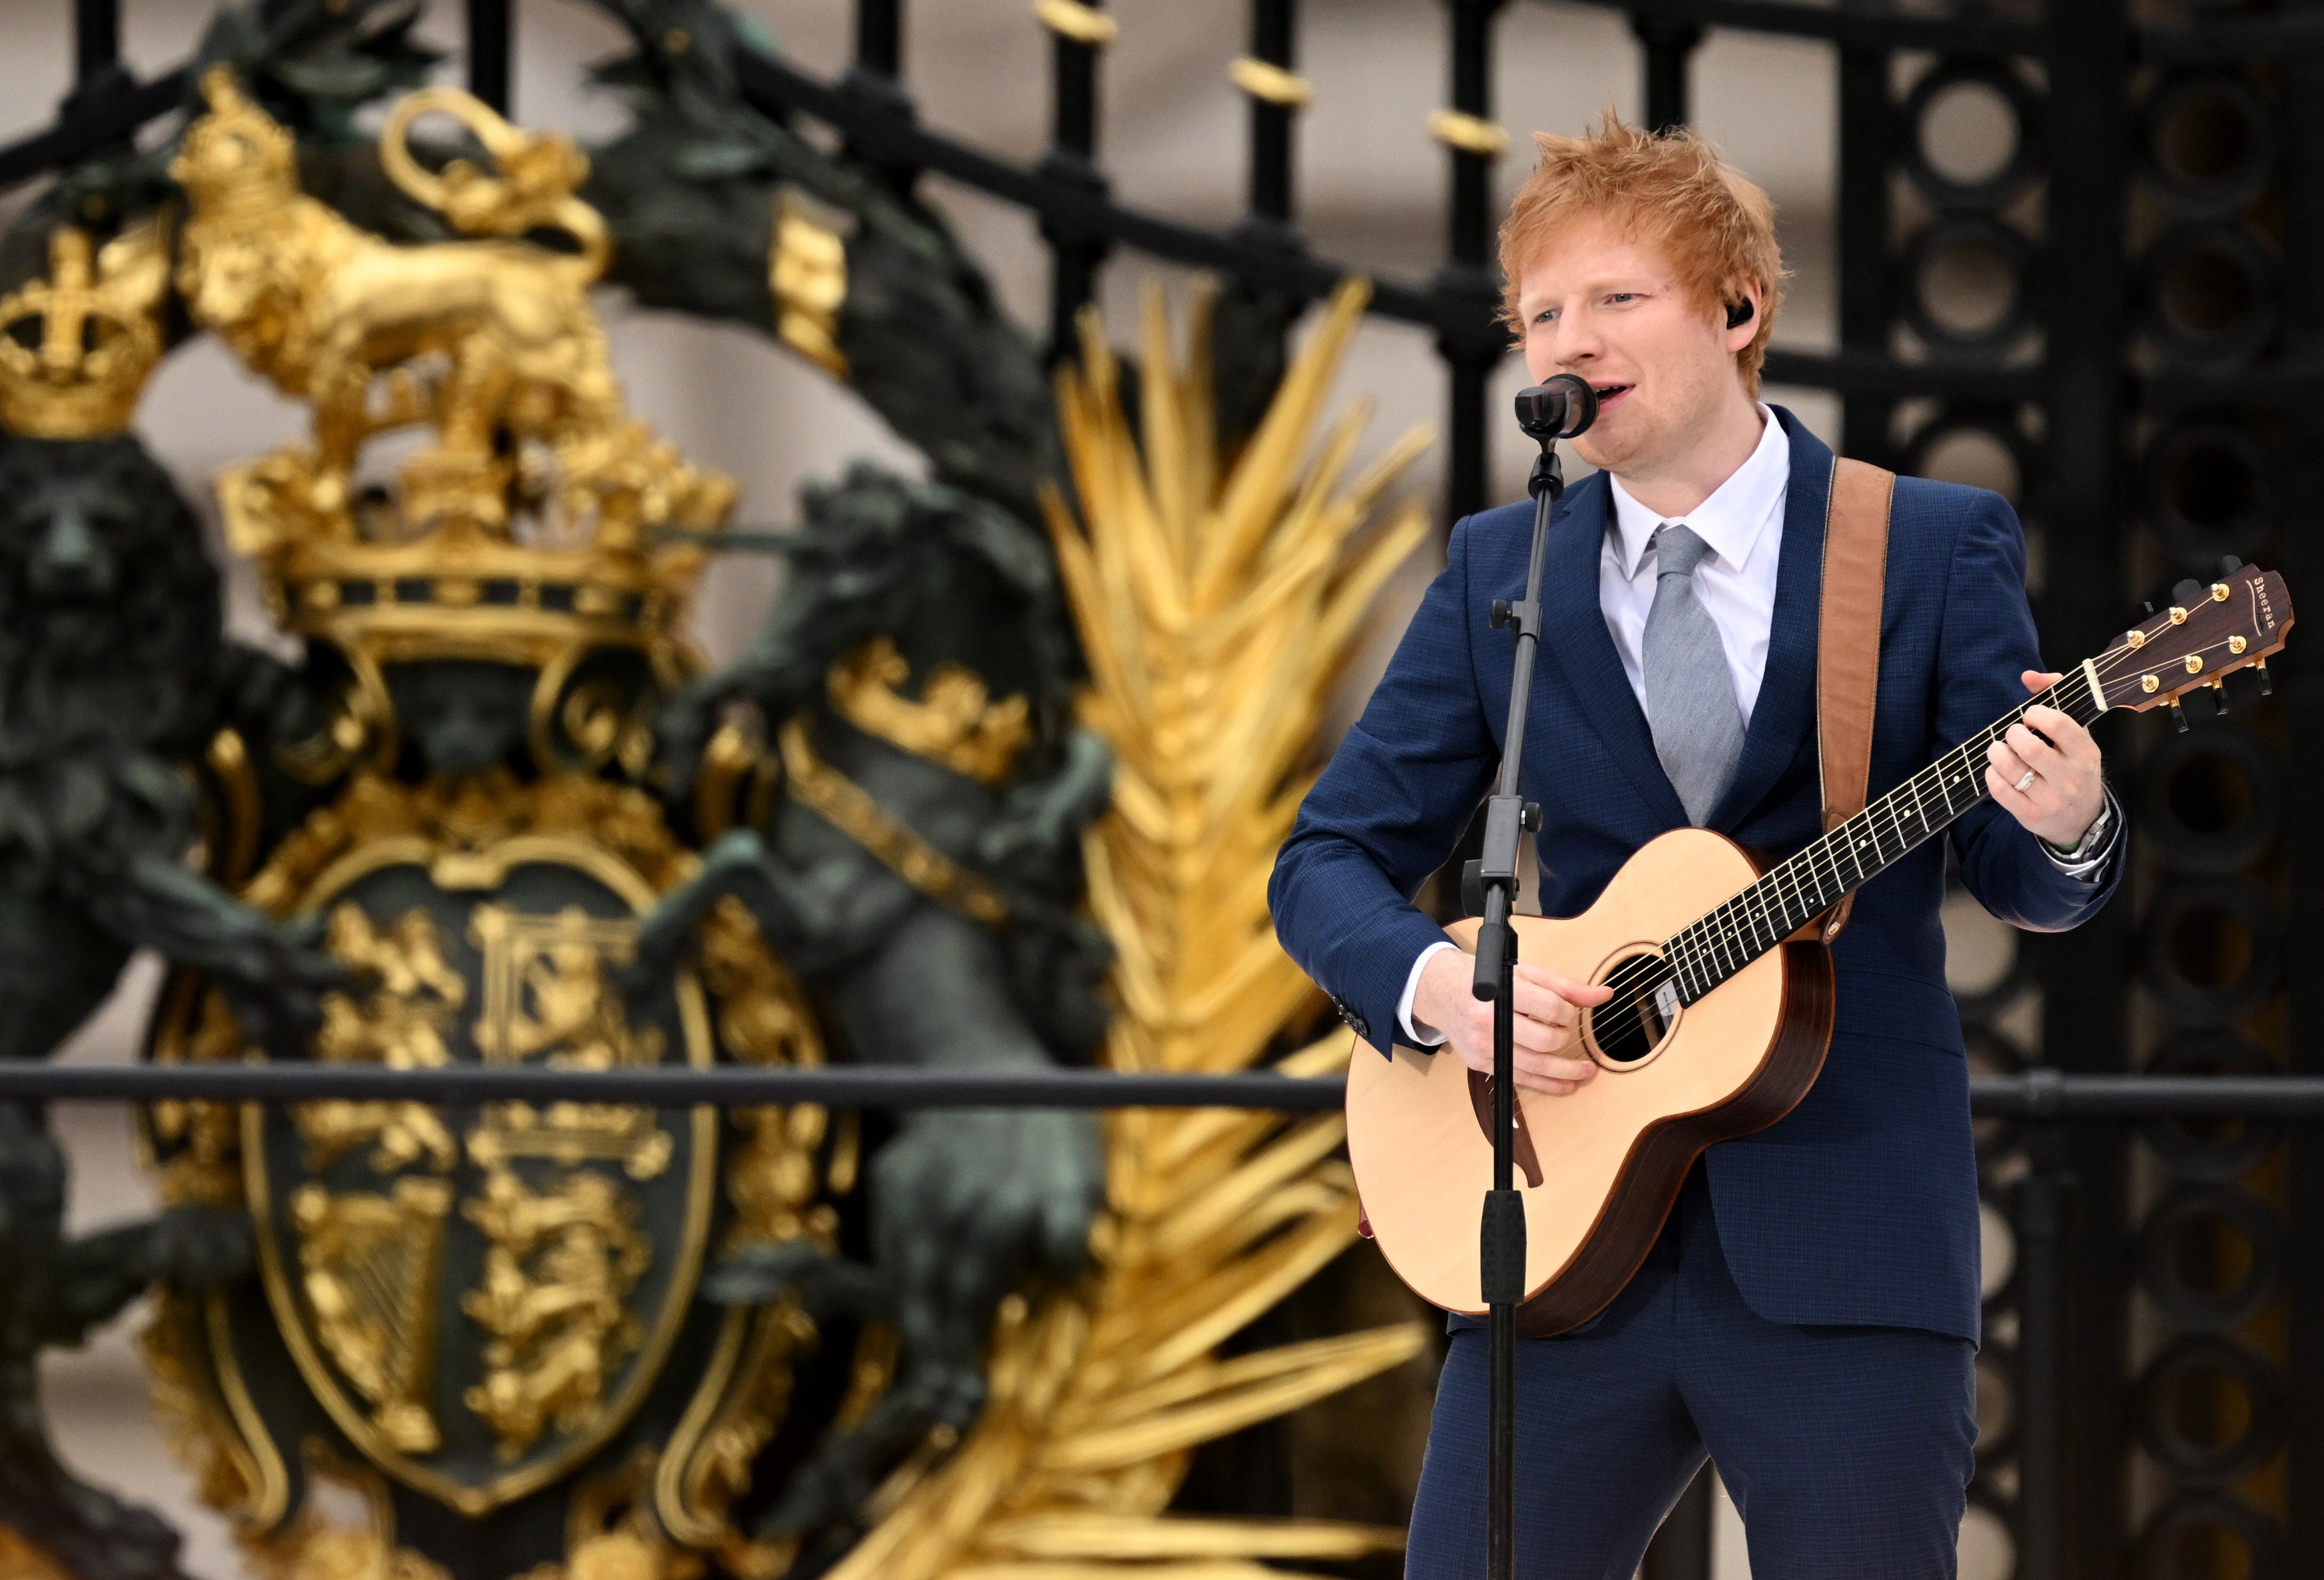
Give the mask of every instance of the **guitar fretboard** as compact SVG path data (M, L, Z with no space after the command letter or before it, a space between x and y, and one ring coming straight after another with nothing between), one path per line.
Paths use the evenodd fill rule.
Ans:
M2086 725L2105 711L2105 700L2093 691L2086 668L2077 669L1822 836L1713 910L1665 941L1665 951L1681 1001L1692 1003L1987 799L1987 748L2036 705L2054 707Z

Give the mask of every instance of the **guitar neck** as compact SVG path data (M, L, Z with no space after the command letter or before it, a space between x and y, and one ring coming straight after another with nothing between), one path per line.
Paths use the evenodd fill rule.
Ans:
M1717 909L1676 933L1664 947L1682 1002L1695 1002L1987 799L1987 751L2034 707L2052 707L2086 725L2105 712L2108 704L2088 661L1817 839Z

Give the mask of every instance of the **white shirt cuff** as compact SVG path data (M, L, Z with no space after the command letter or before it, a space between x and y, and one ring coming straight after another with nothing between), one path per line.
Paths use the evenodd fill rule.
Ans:
M1412 1047L1427 1048L1439 1046L1446 1040L1445 1035L1432 1029L1422 1029L1413 1021L1413 1003L1423 970L1430 960L1440 952L1458 947L1452 941L1446 940L1433 944L1422 951L1413 965L1397 1007L1397 1022Z
M2061 873L2087 882L2094 882L2114 854L2124 835L2125 820L2120 804L2110 783L2105 789L2105 812L2112 818L2104 840L2098 851L2080 860L2068 860L2044 841L2042 845L2043 852Z

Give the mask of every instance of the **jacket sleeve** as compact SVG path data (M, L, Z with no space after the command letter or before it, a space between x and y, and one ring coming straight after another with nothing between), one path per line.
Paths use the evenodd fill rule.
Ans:
M1997 494L1978 490L1957 536L1948 581L1938 665L1935 751L1943 752L1977 734L2025 698L2021 671L2044 669L2025 593L2023 531L2012 508ZM2080 924L2107 902L2122 879L2128 840L2117 833L2106 865L2093 877L2070 875L2047 855L2037 837L1988 798L1965 815L1950 831L1964 884L1996 918L2029 930L2061 931Z
M1430 587L1366 707L1305 799L1272 873L1268 899L1278 938L1287 953L1333 998L1351 1028L1385 1055L1397 1033L1397 1007L1415 959L1445 932L1411 902L1422 882L1447 859L1489 785L1499 753L1476 685L1466 624L1473 614L1468 594L1467 520L1452 535L1446 568Z

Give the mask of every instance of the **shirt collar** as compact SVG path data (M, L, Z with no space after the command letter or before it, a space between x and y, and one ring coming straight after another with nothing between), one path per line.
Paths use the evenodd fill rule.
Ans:
M1677 520L1692 530L1726 568L1739 572L1747 567L1770 522L1777 518L1787 488L1790 467L1789 440L1780 421L1764 403L1757 406L1764 425L1758 444L1742 465L1692 512L1677 518L1661 517L1633 498L1618 478L1609 478L1614 505L1609 528L1618 533L1624 577L1636 577L1653 533L1667 521Z

